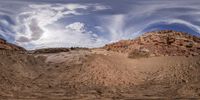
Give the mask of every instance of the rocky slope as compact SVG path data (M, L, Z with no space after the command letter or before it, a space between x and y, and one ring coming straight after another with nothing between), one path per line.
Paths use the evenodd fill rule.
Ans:
M159 31L146 33L139 37L135 39L131 40L123 40L116 43L106 45L104 48L108 50L120 52L124 52L125 53L130 52L136 49L136 50L150 52L150 55L153 56L179 56L186 55L184 56L194 55L192 56L200 55L200 38L195 36L190 35L186 33L173 31L171 30L166 30L162 31Z
M16 45L6 42L6 40L0 38L0 50L7 50L20 51L27 51L25 49Z

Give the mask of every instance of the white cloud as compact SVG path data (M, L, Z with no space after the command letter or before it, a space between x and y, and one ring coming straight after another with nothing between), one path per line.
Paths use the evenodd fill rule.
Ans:
M8 21L3 18L1 19L0 20L0 38L2 36L6 39L15 37L15 35L13 33L13 29L12 31L13 24L9 23Z
M105 33L105 29L103 27L99 26L95 26L94 28L103 33Z
M1 19L0 20L0 24L3 25L8 26L9 24L7 20Z
M95 7L94 11L104 10L111 9L111 7L103 5L97 4L95 4L94 9Z
M82 47L94 47L103 46L107 41L100 36L99 36L91 31L88 31L85 24L80 22L75 22L66 26L66 29L62 30L63 29L50 29L38 40L30 42L35 45L35 48L55 47L77 47L75 46ZM31 49L33 48L28 48Z
M76 22L74 23L73 23L69 25L68 25L65 27L67 31L81 32L84 32L85 30L85 24L80 22Z
M44 46L48 46L47 44L51 42L52 39L59 39L60 40L59 44L60 43L62 42L68 44L66 43L74 42L71 44L78 44L82 45L81 43L83 38L85 42L89 42L85 44L91 46L90 42L95 40L96 41L98 40L96 35L89 31L85 31L85 25L84 23L76 22L69 25L65 27L67 29L55 29L53 30L46 27L49 25L56 24L56 20L57 21L65 17L73 16L78 15L82 15L86 13L83 13L76 10L78 9L87 10L87 9L92 7L95 11L98 10L103 10L107 8L102 5L98 4L84 4L86 5L78 4L48 4L36 5L36 4L28 6L32 9L29 11L25 11L20 14L19 15L17 19L19 20L17 20L19 24L15 29L17 31L16 36L16 43L17 43L22 46L23 46L28 43L21 42L20 38L21 39L28 39L30 40L26 42L32 43L30 44L34 45L38 44L40 47L41 45L39 42L43 43ZM37 33L37 36L33 34L35 34L35 32L40 32L40 34ZM33 31L32 27L34 27L34 29L38 29ZM20 30L25 30L24 32L18 31ZM74 46L70 44L65 46ZM62 37L69 37L67 41L66 38ZM80 41L76 39L77 36L79 40L80 38ZM33 20L37 22L33 23ZM36 26L32 26L32 25L36 25ZM56 41L53 43L57 43ZM55 32L56 34L52 33Z
M127 25L127 21L129 21L130 16L127 14L115 14L117 15L113 15L105 16L101 18L102 22L101 24L102 24L101 26L97 26L96 28L103 31L103 32L107 32L105 33L109 34L109 42L116 42L123 39L131 39L139 35L142 30L142 28L137 26L137 23L135 26L134 24L134 19L131 19L130 23L131 21L133 24L130 24L134 26Z
M96 28L102 30L101 27L108 33L110 37L110 41L117 41L123 39L133 38L138 36L142 33L147 31L151 31L151 29L147 30L145 30L153 25L154 25L162 23L167 26L167 24L173 24L175 23L186 26L194 31L200 34L200 26L192 22L198 22L199 20L199 14L198 10L200 10L198 6L200 5L190 4L188 4L192 2L183 2L177 3L179 2L164 1L166 2L142 2L140 6L135 6L137 5L132 6L128 12L123 14L107 15L102 17L100 23L101 21L101 26ZM180 19L182 18L192 18L190 19ZM185 11L181 11L185 9L187 10Z
M184 20L178 19L169 19L171 20L166 20L165 23L170 24L174 24L175 23L184 25L188 27L194 31L198 32L200 35L200 26L193 24L190 22Z
M83 9L87 9L89 7L87 5L75 4L68 4L63 7L65 7L70 10Z
M54 23L55 22L61 18L66 17L64 16L76 15L80 15L84 14L84 13L76 11L77 9L81 9L86 10L90 7L94 7L96 11L97 10L102 10L107 8L102 5L92 4L87 4L83 5L79 4L49 4L41 5L37 5L33 4L35 5L30 5L30 8L32 8L32 10L27 12L24 12L19 15L19 17L22 16L30 16L25 20L37 19L40 25L44 26L50 24Z
M126 22L126 15L124 14L117 14L119 15L114 15L102 17L104 18L100 19L104 21L100 21L103 23L101 23L104 30L102 30L107 32L108 35L109 33L110 42L114 42L118 41L122 39L127 39L128 37L126 36L130 35L131 31L127 31L127 30L129 27L124 26L126 25L125 20ZM99 28L98 26L97 28Z
M16 32L15 37L17 43L25 47L29 47L29 45L34 45L30 48L38 47L36 48L42 47L55 46L53 47L62 46L90 46L88 47L103 45L101 44L105 43L136 37L134 36L139 36L141 32L151 31L151 27L159 29L161 27L152 27L157 25L161 25L165 26L176 23L200 33L199 20L200 12L199 1L189 1L179 2L178 0L172 1L167 0L163 1L141 1L137 0L139 1L134 1L129 4L126 2L122 2L116 1L115 5L110 1L103 2L97 3L79 3L54 3L44 2L41 4L34 2L18 2L23 7L19 6L20 9L12 10L17 7L0 8L3 12L0 11L0 15L4 15L8 13L12 14L17 14L17 26L8 25L9 21L4 20L0 20L0 23L10 28L14 28L10 33L1 31L2 36L7 36L7 34L12 34L11 32ZM66 22L59 23L63 17ZM3 0L10 5L11 5L9 1ZM121 7L117 5L128 5ZM27 9L24 5L28 5ZM68 21L68 18L73 19ZM11 16L15 17L15 15L9 15ZM70 24L65 26L66 23ZM18 12L23 12L18 14ZM17 2L13 3L11 3L16 4ZM33 34L38 33L40 34Z

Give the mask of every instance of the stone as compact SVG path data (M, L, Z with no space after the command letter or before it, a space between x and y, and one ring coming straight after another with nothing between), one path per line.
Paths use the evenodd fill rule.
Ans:
M186 33L173 31L171 30L165 30L163 31L159 31L149 32L135 39L121 41L107 45L103 48L108 48L112 51L116 51L124 53L127 53L134 50L135 49L139 49L139 51L149 52L151 56L169 55L170 56L175 55L179 56L192 55L200 55L198 52L199 52L200 48L200 41L199 43L200 38ZM193 54L190 52L196 52L198 53ZM125 47L128 46L128 48Z
M194 56L198 56L200 54L196 52L192 52L191 55Z

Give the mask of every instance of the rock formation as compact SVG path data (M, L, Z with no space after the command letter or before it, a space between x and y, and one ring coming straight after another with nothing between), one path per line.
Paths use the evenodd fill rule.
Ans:
M25 49L16 45L9 43L5 40L4 39L0 39L0 50L7 50L20 51L27 51Z
M123 40L116 43L110 44L105 46L104 48L108 50L126 53L130 52L136 49L140 50L145 49L149 50L151 56L183 56L181 55L187 56L191 56L189 55L195 56L200 55L200 38L195 36L190 35L186 33L173 31L171 30L163 30L165 31L148 32L137 38L132 40Z

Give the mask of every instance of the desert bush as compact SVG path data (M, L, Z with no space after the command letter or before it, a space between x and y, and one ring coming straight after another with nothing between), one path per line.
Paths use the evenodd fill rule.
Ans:
M187 43L186 44L187 49L188 48L192 48L194 44L193 42L189 42Z
M67 48L46 48L42 49L39 49L32 52L36 54L49 53L56 53L65 52L69 52L71 50Z
M130 53L129 51L128 58L136 59L137 58L146 58L150 56L150 53L148 49L136 49L132 50Z

